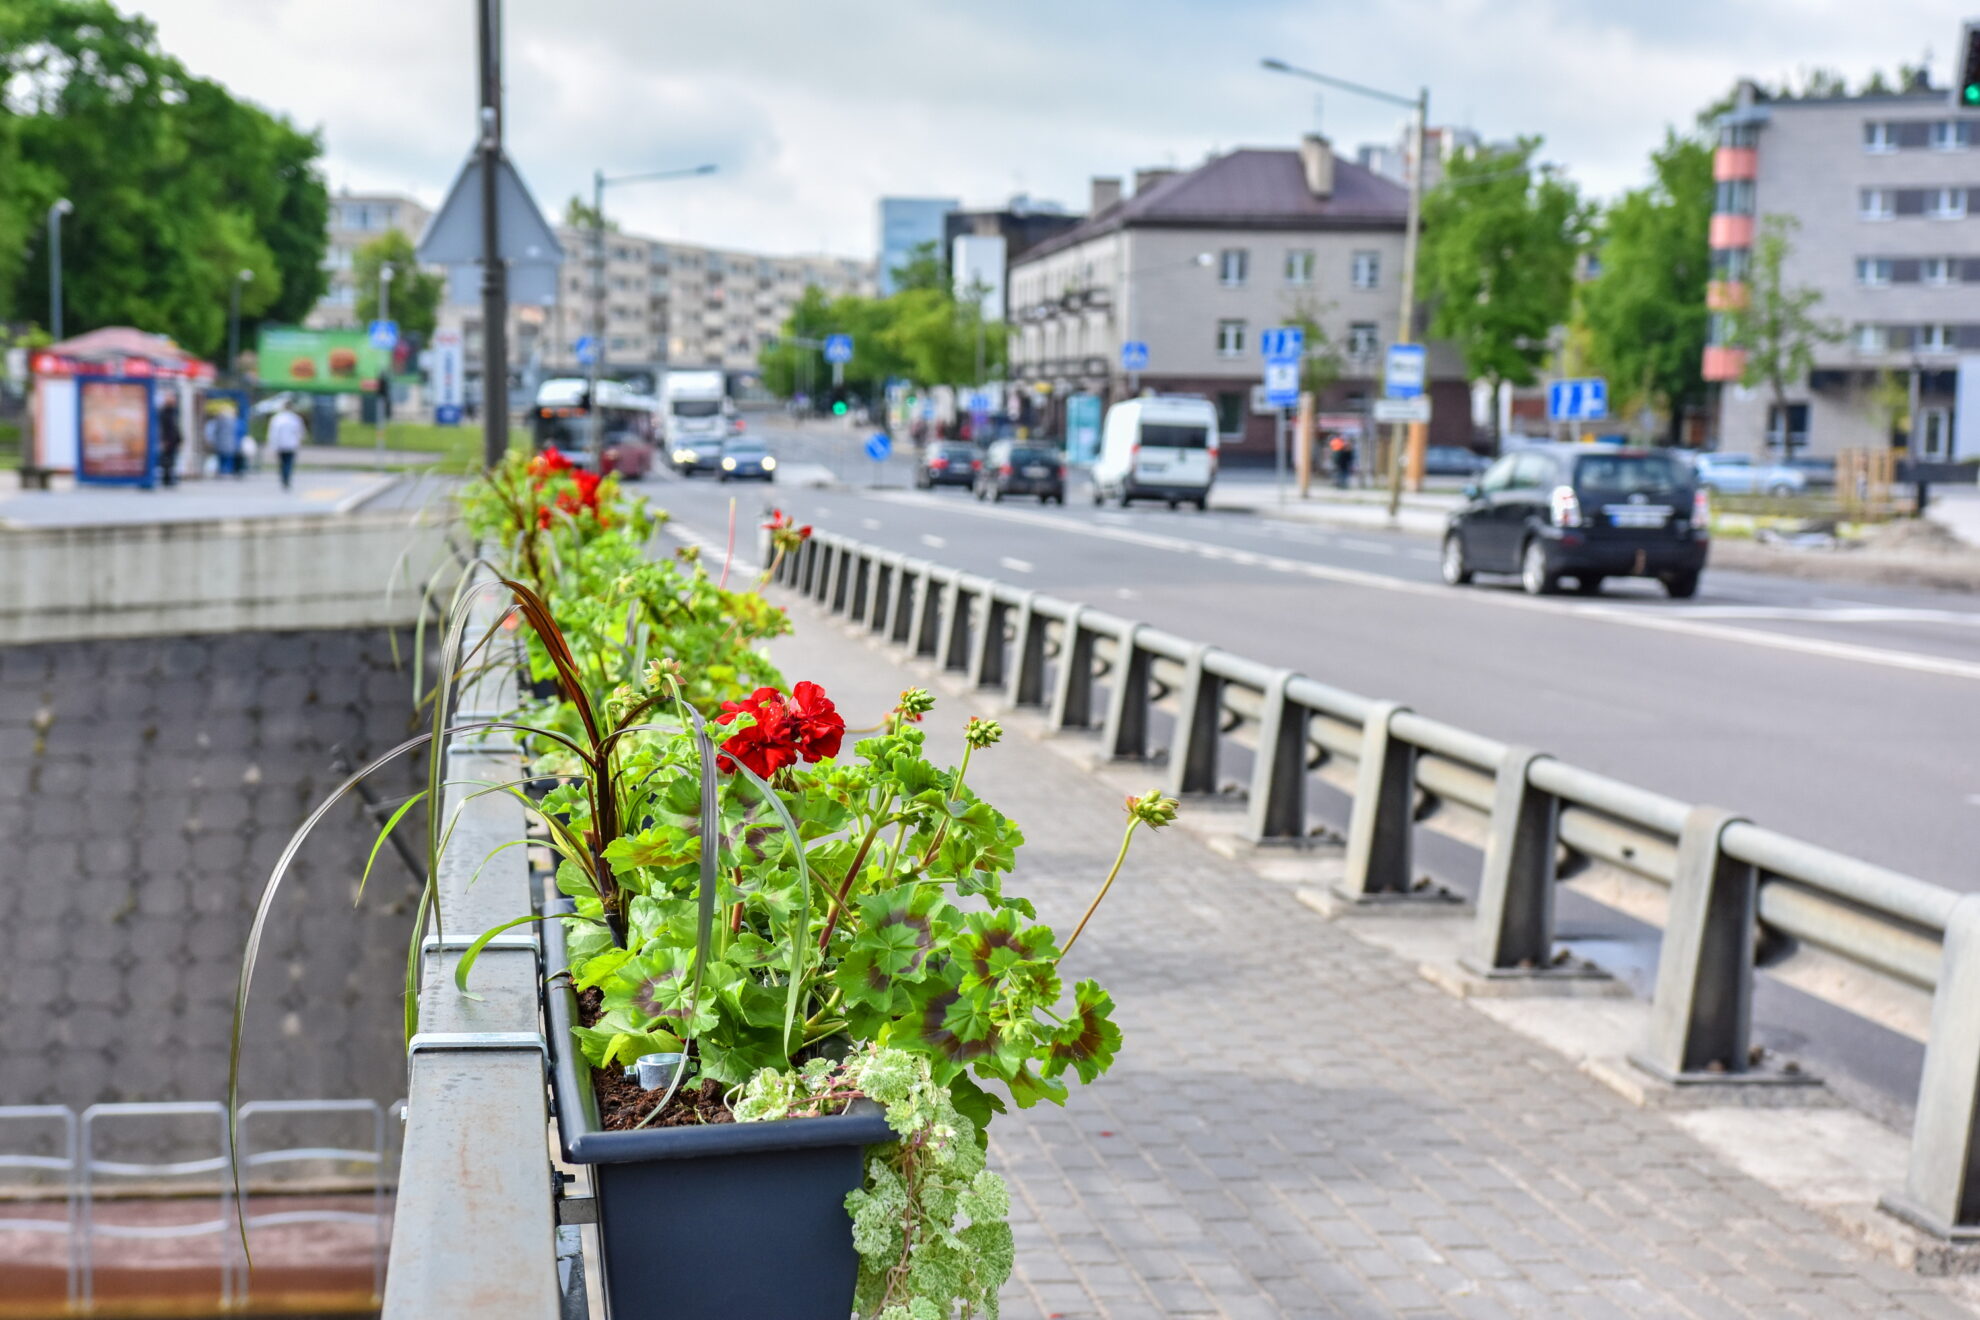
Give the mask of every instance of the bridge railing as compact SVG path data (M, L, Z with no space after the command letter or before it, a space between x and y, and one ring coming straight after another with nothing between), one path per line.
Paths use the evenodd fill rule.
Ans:
M1967 895L1764 828L1728 809L1687 803L1423 716L1394 701L1363 696L1108 612L824 532L777 562L777 582L1019 708L1039 709L1056 731L1097 730L1105 756L1131 762L1165 751L1169 791L1184 797L1217 794L1234 751L1250 752L1243 833L1258 845L1308 841L1315 779L1349 796L1344 872L1333 895L1344 906L1427 902L1413 872L1413 835L1418 824L1483 847L1467 967L1486 978L1575 976L1577 968L1556 963L1554 888L1564 880L1663 929L1648 1033L1631 1062L1671 1084L1794 1084L1808 1080L1764 1063L1752 1048L1751 1017L1759 950L1769 971L1842 1007L1926 1040L1906 1188L1884 1199L1887 1210L1944 1237L1980 1229L1980 893ZM1170 717L1167 748L1156 748L1158 710Z

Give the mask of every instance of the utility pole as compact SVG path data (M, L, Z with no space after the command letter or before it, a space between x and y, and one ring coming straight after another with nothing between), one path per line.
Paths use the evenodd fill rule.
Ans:
M506 318L508 306L507 271L501 255L498 184L502 158L501 38L499 0L477 0L479 57L482 250L482 277L484 467L491 470L501 462L509 445Z
M61 219L74 211L73 204L65 197L52 203L47 212L50 261L50 329L54 341L58 343L64 339L64 326L62 297Z
M383 468L384 459L386 418L389 396L389 376L392 355L388 352L386 362L380 369L375 417L375 442L379 468ZM379 273L379 295L377 320L390 322L389 302L390 290L395 271L390 262L381 262Z
M592 344L591 360L587 367L587 389L586 442L598 471L602 471L603 436L599 389L606 344L605 331L606 314L604 217L603 206L606 180L602 169L595 169L591 234L592 296L591 334Z
M1400 315L1400 342L1407 345L1415 342L1416 319L1415 286L1427 117L1428 89L1422 87L1416 99L1411 127L1412 157L1409 180ZM1388 515L1392 524L1398 517L1407 438L1414 423L1397 423L1392 433Z
M238 359L240 354L239 339L240 297L242 287L254 278L252 269L243 268L237 272L230 288L230 304L228 354L226 368L228 377L238 385L239 381Z

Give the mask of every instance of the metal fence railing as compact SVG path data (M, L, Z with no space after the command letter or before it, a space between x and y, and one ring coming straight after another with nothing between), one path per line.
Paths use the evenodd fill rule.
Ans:
M1236 746L1251 750L1245 833L1261 845L1307 839L1312 779L1322 779L1351 796L1341 902L1367 905L1413 901L1412 836L1419 823L1484 844L1469 967L1490 978L1555 976L1554 893L1557 882L1592 867L1635 896L1628 909L1663 925L1648 1036L1630 1058L1646 1072L1678 1085L1807 1081L1757 1062L1749 1040L1758 943L1768 941L1770 969L1807 955L1842 985L1931 997L1919 1020L1926 1046L1906 1188L1884 1199L1886 1208L1920 1228L1955 1239L1980 1232L1980 894L1963 894L1768 830L1725 809L1692 805L1419 715L1394 701L1370 699L1127 618L822 532L777 564L777 582L1020 707L1042 709L1054 730L1098 730L1104 755L1134 761L1155 752L1156 710L1173 717L1167 750L1168 790L1181 796L1216 793L1224 760Z

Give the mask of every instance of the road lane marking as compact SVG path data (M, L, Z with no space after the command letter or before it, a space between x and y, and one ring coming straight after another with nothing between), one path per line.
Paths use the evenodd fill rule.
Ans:
M1726 624L1593 603L1578 603L1486 590L1463 593L1444 584L1412 581L1369 571L1261 556L1258 562L1268 567L1283 562L1286 571L1323 581L1447 600L1467 599L1482 604L1571 617L1576 616L1627 626L1902 670L1980 681L1980 662L1732 626ZM1226 549L1146 530L1109 527L1008 509L957 505L954 511L990 518L1029 523L1076 534L1205 558L1223 558Z
M1033 564L1025 560L1007 556L999 558L999 565L1011 571L1022 573L1031 573L1035 571Z
M1343 548L1371 554L1391 555L1395 553L1395 547L1388 544L1350 537L1339 537L1338 544Z
M879 520L872 518L861 518L861 524L863 529L871 531L881 529L882 524Z
M937 549L944 548L947 544L946 539L940 536L929 534L923 534L918 538L922 544L930 548Z

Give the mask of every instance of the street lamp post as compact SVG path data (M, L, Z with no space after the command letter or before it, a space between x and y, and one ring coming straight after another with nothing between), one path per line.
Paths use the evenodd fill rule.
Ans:
M228 375L237 385L239 374L238 361L240 353L239 342L240 299L242 287L253 280L254 274L251 269L243 268L237 272L230 285L229 327L227 369Z
M591 332L593 347L591 361L587 366L587 442L595 461L602 461L603 440L602 417L597 398L606 345L605 320L605 224L603 212L605 190L608 185L663 181L712 174L718 167L711 163L688 168L607 177L602 170L595 170L591 229L593 274Z
M54 341L61 342L64 338L62 295L61 219L73 212L73 204L65 197L52 203L47 212L50 261L50 328Z
M375 416L375 444L379 465L382 469L384 459L386 418L389 396L389 378L391 354L388 350L385 363L380 368ZM395 268L388 260L380 263L377 321L390 321L390 289L396 273Z
M1419 240L1424 148L1427 129L1428 88L1422 88L1414 98L1401 96L1267 58L1260 62L1265 69L1312 81L1408 109L1412 112L1404 261L1401 295L1399 343L1414 344L1416 335L1415 283ZM1398 514L1402 480L1404 439L1408 424L1398 422L1392 435L1390 459L1388 516L1393 522Z

